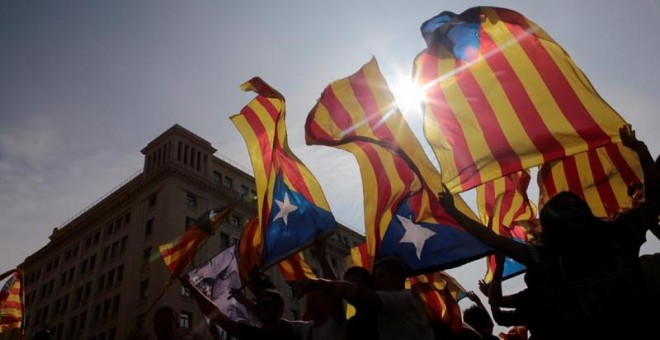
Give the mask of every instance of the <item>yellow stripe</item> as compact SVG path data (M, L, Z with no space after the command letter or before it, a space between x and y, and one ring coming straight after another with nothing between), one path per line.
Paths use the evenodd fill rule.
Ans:
M563 115L558 114L561 110L532 62L530 61L522 47L518 44L516 39L506 27L494 10L489 9L488 16L494 18L494 20L482 20L482 26L485 31L489 33L489 37L500 47L503 54L518 77L529 96L534 106L539 113L540 117L549 130L554 134L562 137L557 140L566 150L571 145L582 144L586 147L570 124ZM541 164L528 164L532 162L525 161L524 167Z
M598 125L612 138L612 142L616 142L620 141L618 129L626 123L621 116L599 96L596 90L583 72L573 61L562 47L549 38L545 40L541 40L541 43L567 80L573 91ZM531 21L527 20L528 25L536 29L538 26Z
M474 163L479 164L489 161L493 157L487 144L482 130L470 105L456 81L454 74L456 66L455 60L447 58L440 58L438 63L440 76L445 78L439 82L446 99L445 103L454 114L461 129L461 134L465 137L468 149ZM460 175L456 173L451 176L456 177ZM450 183L458 180L458 178L454 178ZM449 181L448 176L444 180Z
M329 135L332 136L335 141L341 139L343 131L335 123L334 119L331 118L330 113L325 105L319 102L314 113L314 120L319 128Z

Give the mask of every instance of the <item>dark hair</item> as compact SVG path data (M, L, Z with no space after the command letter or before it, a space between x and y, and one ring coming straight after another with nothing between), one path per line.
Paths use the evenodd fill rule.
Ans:
M477 305L472 305L466 309L463 313L463 318L465 322L474 328L480 328L486 325L492 325L493 323L487 310Z
M173 320L177 320L177 315L178 315L175 309L169 306L162 306L156 310L154 314L154 318L155 318L159 315L161 315L165 314L173 317Z
M375 272L377 268L384 268L389 272L401 277L405 279L409 272L408 268L398 257L394 256L387 256L375 262L373 268L373 272Z
M358 266L352 266L345 270L343 274L343 279L346 280L346 277L352 276L356 276L358 280L358 284L370 287L372 283L372 276L370 272L366 268Z
M260 291L258 295L258 299L264 297L268 297L272 299L276 303L278 307L283 307L284 305L284 300L280 292L274 289L267 289Z
M574 193L567 191L563 191L552 197L541 210L539 215L542 229L541 235L543 243L547 245L560 240L563 236L570 236L566 233L561 231L565 221L561 218L565 208L562 207L568 199L572 201L571 204L584 213L585 222L589 224L596 224L601 222L594 215L586 201L582 198Z

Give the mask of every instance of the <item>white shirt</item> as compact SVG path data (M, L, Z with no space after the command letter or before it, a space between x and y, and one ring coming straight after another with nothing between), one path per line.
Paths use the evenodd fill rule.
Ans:
M403 339L430 340L434 340L434 334L424 307L422 303L412 291L408 290L402 290L398 291L380 291L376 292L382 301L383 306L382 310L378 313L378 331L380 340L398 340Z

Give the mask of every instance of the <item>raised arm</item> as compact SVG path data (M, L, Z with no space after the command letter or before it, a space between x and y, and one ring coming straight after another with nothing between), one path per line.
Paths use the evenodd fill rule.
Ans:
M641 227L645 227L652 230L656 237L660 236L660 232L657 225L657 218L660 213L660 169L654 160L644 142L638 140L634 130L628 125L620 128L619 132L623 145L636 152L643 170L644 180L644 195L645 201L637 209L641 210L644 217L644 222L640 223Z
M439 193L439 201L444 207L448 214L452 217L473 236L487 245L524 265L528 265L533 262L529 254L528 246L522 243L517 242L509 238L497 234L489 228L467 216L457 208L454 203L454 197L450 194L448 190L444 192Z
M329 294L333 294L341 298L345 299L358 308L366 308L374 310L382 309L382 301L378 295L367 288L351 282L345 281L313 280L305 280L303 281L299 281L297 285L301 295L313 290L320 290Z
M504 298L502 295L502 288L501 284L502 280L504 263L505 257L500 254L496 254L496 268L492 280L489 285L489 290L488 294L489 298L489 302L491 309L491 313L496 323L503 326L513 326L521 324L521 320L515 312L511 311L504 311L500 308L504 306ZM506 306L513 308L517 307L513 301L513 297L507 297Z
M187 288L196 300L201 310L209 319L217 324L231 335L235 336L238 332L239 323L231 319L221 312L214 303L201 292L185 277L181 277L179 280L184 287Z

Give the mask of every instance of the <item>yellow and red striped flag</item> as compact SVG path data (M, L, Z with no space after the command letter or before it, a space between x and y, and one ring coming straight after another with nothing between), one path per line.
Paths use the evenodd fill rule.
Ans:
M437 194L441 189L440 175L435 169L397 107L392 94L374 58L353 75L336 81L326 87L317 103L308 116L306 124L306 144L328 145L351 152L359 164L363 186L365 219L365 230L369 254L375 258L391 255L398 256L415 274L457 266L483 256L491 250L464 230L444 209L437 201ZM469 216L475 216L462 199L456 197L457 206Z
M444 12L422 24L421 30L428 47L415 58L414 82L423 89L426 97L425 104L424 132L442 168L443 181L452 193L461 192L502 176L621 140L617 130L626 123L597 93L586 77L563 49L537 25L520 14L509 9L489 7L474 7L460 14Z
M186 229L175 241L163 244L159 246L159 251L167 267L170 272L170 276L167 282L168 287L175 279L177 279L189 263L191 263L205 239L214 233L219 226L229 215L233 208L231 205L220 209L214 209L204 213L192 224L187 226Z
M364 268L371 272L373 263L373 256L370 255L368 251L367 243L363 243L351 248L350 249L350 255L346 258L346 262L348 266L356 266Z
M446 273L442 272L436 272L408 278L406 285L418 294L424 305L428 316L432 323L438 323L450 326L454 331L458 332L462 327L462 320L460 307L458 301L466 295L466 291L453 277Z
M309 265L306 261L303 252L301 251L285 259L278 263L278 267L283 276L286 281L295 281L309 279L316 279L318 278Z
M620 143L616 143L578 154L543 165L539 171L538 178L540 193L539 207L541 207L551 198L558 193L564 191L571 191L584 199L587 203L596 217L610 219L632 207L632 198L628 194L628 188L640 185L643 181L643 174L637 154Z
M7 276L12 275L5 283L0 293L0 333L13 329L21 329L23 322L24 308L22 296L23 296L23 290L21 272L19 269L14 269L2 275L3 278Z
M520 242L527 243L532 236L523 226L536 221L536 206L528 199L527 192L531 177L526 169L495 179L483 184L476 188L477 206L482 223L498 234L514 239ZM507 257L505 264L503 279L507 279L521 273L525 270L524 266ZM487 270L483 281L490 282L495 269L496 260L492 254L487 257Z
M288 146L285 122L285 98L257 76L241 86L241 90L257 92L257 96L237 114L230 118L245 140L251 158L256 184L259 224L263 247L261 260L264 267L268 267L292 255L312 243L315 239L327 236L336 229L336 223L319 183L308 168L295 156Z
M261 233L259 231L259 220L256 216L247 220L244 225L238 242L238 271L242 282L245 286L250 281L251 273L256 270L259 270L262 266L261 255L263 240Z

